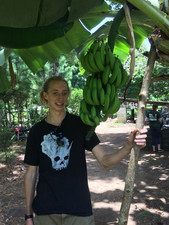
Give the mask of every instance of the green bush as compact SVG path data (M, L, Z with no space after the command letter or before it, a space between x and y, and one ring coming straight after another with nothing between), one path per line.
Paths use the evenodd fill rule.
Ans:
M80 103L80 102L83 98L83 90L81 89L73 89L73 91L71 93L70 99L69 99L67 108L68 112L73 113L71 114L79 115Z
M13 141L13 137L15 136L11 133L11 128L7 127L4 127L0 126L0 151L1 155L4 155L5 157L5 161L7 164L8 159L10 156L10 147ZM2 156L1 158L3 158Z

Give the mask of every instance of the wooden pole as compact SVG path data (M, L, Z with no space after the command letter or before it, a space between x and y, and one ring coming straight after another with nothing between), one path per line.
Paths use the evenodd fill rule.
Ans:
M140 149L139 147L134 144L133 143L133 148L131 152L129 164L125 182L125 186L124 190L122 203L120 211L119 220L119 225L127 225L129 212L131 203L132 201L133 193L135 178L136 169L138 164ZM156 49L154 45L155 44L151 44L151 48L144 76L141 90L139 95L138 108L137 120L136 124L136 128L140 130L144 127L144 122L146 105L149 89L152 72L153 70L156 57Z

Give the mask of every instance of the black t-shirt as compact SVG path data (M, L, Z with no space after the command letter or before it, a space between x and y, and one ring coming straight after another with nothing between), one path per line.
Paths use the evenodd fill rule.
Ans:
M100 142L96 134L94 133L89 141L86 141L85 137L89 129L90 128L81 122L80 117L67 113L60 127L49 124L44 120L43 120L32 127L28 137L24 162L29 165L39 166L39 179L37 187L37 192L32 207L35 213L39 215L52 214L58 213L59 214L69 214L79 216L88 216L92 215L92 210L87 178L86 162L85 157L85 149L90 151Z
M155 114L153 114L153 110L149 110L151 111L148 111L146 115L149 119L149 122L150 128L160 128L161 126L161 124L159 120L161 117L160 113L157 111L156 110Z

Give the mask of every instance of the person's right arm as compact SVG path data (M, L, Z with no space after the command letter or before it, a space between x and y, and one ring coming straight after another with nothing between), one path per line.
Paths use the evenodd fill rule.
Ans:
M35 187L37 175L37 166L32 166L28 165L27 170L25 174L24 181L25 198L26 207L26 211L25 214L28 215L29 215L33 214L32 207L32 202L34 197L35 191ZM27 219L26 221L26 225L33 225L33 219Z

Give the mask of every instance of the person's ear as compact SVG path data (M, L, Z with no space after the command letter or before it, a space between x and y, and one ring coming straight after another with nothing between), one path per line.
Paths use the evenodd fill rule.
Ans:
M47 92L43 92L43 96L45 100L48 100L48 97Z

